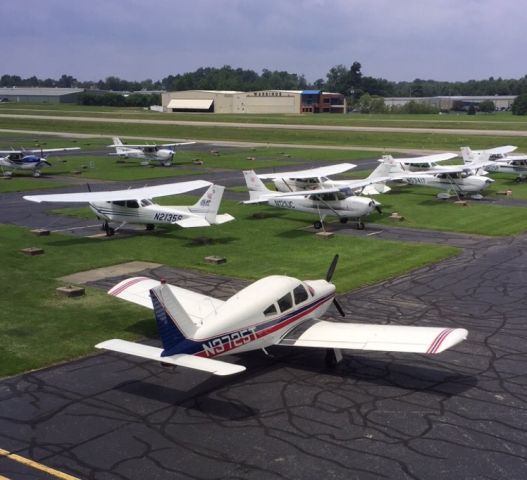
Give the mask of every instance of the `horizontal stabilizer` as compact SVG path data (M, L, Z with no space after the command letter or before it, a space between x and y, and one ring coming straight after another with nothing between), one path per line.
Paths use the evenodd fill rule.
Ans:
M280 341L279 345L307 347L329 348L395 352L408 352L428 354L434 354L442 352L466 339L468 333L466 329L456 328L420 327L392 325L375 325L331 322L327 321L312 321L300 325L291 331Z
M228 214L220 214L215 216L215 224L221 224L229 222L235 220L235 219L232 215Z
M202 227L206 227L212 225L203 217L189 217L178 221L172 222L174 223L181 227L186 228Z
M95 347L99 349L104 349L118 352L174 365L203 371L217 375L224 376L239 373L245 370L244 366L237 365L226 362L185 354L179 354L161 357L162 349L154 347L118 339L113 339L98 343Z

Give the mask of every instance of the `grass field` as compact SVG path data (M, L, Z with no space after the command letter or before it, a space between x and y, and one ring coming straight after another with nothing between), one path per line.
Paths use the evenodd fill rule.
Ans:
M274 114L216 114L200 113L194 114L171 113L163 114L147 111L139 108L99 107L90 107L75 105L46 105L10 104L0 104L0 113L27 115L33 114L122 118L128 119L133 118L167 121L174 120L180 120L200 122L212 121L230 123L245 123L315 125L352 126L376 126L410 128L436 128L443 129L448 128L514 130L522 131L527 130L527 118L509 113L479 114L475 116L455 113L449 114L423 114L419 115L401 114L349 114L345 115L329 114L290 114L286 115Z
M232 128L227 126L201 126L146 124L137 123L126 124L80 121L37 119L0 118L0 128L34 130L50 132L65 132L89 134L93 135L154 137L208 141L220 140L267 143L280 143L294 145L324 145L364 147L375 147L388 152L392 149L403 148L434 150L455 150L467 145L477 149L509 144L513 142L522 150L527 150L527 137L489 136L454 134L444 134L440 132L425 134L418 133L354 132L327 130L295 130L284 128L267 129L263 128Z

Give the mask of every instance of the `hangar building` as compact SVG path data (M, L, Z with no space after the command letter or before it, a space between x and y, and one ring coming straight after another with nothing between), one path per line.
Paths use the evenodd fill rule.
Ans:
M343 95L336 93L323 92L319 90L269 90L250 92L230 91L194 90L182 91L162 93L162 104L164 111L175 112L244 113L252 114L275 113L346 113L346 101Z
M0 90L0 101L6 102L35 103L76 103L80 93L84 92L84 89L78 88L51 88L29 87L2 87Z

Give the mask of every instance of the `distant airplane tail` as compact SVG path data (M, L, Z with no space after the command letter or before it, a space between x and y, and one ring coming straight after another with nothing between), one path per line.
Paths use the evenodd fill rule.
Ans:
M151 289L150 294L154 310L158 331L162 341L163 347L162 357L169 356L179 353L183 353L183 348L195 334L198 328L167 285L163 283Z
M228 214L217 215L225 188L224 186L216 185L212 184L199 200L189 210L194 213L198 213L205 214L205 219L211 224L218 224L225 223L234 219L235 218Z
M250 200L242 203L252 203L265 202L269 197L276 193L268 189L262 181L255 173L252 169L248 171L243 171L247 187L249 191L250 196Z
M465 165L472 163L476 160L474 152L469 148L471 147L461 147L461 155L463 159Z
M122 146L123 144L119 137L112 137L113 145L114 146Z
M390 155L383 155L379 165L370 175L368 178L372 179L384 177L394 177L404 173L407 173L408 171L402 162L396 160Z

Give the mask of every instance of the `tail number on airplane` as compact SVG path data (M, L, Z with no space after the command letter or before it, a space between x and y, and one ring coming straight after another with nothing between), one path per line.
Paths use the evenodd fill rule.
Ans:
M257 335L254 327L230 333L214 339L206 343L202 344L203 349L208 357L215 356L243 345L257 339Z
M154 216L154 220L160 221L173 222L182 220L183 216L179 214L167 213L156 213Z
M284 208L293 209L295 208L294 203L293 201L279 200L274 200L275 205L278 207Z

